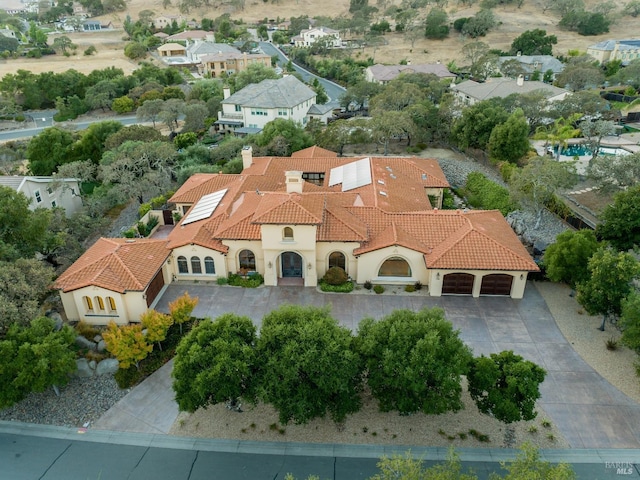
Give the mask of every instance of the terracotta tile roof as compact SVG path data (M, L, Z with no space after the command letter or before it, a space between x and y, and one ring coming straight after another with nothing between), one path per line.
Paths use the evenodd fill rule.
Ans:
M221 190L242 178L241 175L225 174L205 174L199 173L191 176L168 201L172 203L195 203L204 195Z
M168 248L172 249L191 244L198 245L225 253L228 251L228 247L223 244L219 239L215 237L215 232L224 219L224 214L219 214L207 219L187 224L187 225L178 224L167 237L168 243Z
M513 270L538 271L539 269L513 231L506 222L499 211L474 211L459 215L469 222L426 255L427 268L495 270Z
M217 238L226 239L237 239L256 240L261 238L260 225L252 222L252 218L258 205L262 201L262 196L258 193L254 191L248 191L241 194L232 207L227 213L224 220L220 225L215 234Z
M339 205L329 202L326 207L322 224L318 226L316 237L318 241L352 241L361 242L366 241L368 237L367 226L361 219L355 216Z
M308 195L281 193L265 193L257 208L253 217L253 222L261 224L321 224L322 222L324 203L324 198L319 195Z
M140 239L131 240L122 238L112 239L101 238L91 247L70 267L54 282L54 288L67 292L91 285L95 285L110 290L122 293L126 291L143 291L148 285L162 266L170 253L165 240Z
M304 158L333 157L337 157L337 153L314 145L314 146L292 153L291 158Z

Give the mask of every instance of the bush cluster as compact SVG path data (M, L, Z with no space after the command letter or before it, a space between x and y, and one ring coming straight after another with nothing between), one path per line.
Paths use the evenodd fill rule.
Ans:
M508 189L490 180L484 174L477 172L473 172L468 175L464 191L466 197L469 204L477 208L491 210L495 209L500 211L504 216L517 208L510 196Z
M337 285L330 284L323 280L321 280L319 284L321 291L326 292L343 293L347 293L352 292L354 287L353 282L348 281L344 283Z
M246 278L240 275L231 273L228 276L227 280L227 284L233 286L238 286L248 288L255 288L259 286L264 283L264 279L262 275L256 272L251 272Z
M322 280L326 283L334 286L341 285L348 282L348 276L345 271L345 270L339 267L332 267L327 270Z

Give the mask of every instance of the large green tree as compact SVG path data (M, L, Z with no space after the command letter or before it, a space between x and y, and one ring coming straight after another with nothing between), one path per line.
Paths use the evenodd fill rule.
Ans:
M313 145L313 137L298 124L292 120L279 118L267 123L255 140L258 146L266 148L266 155L288 156L297 151Z
M509 116L506 110L496 102L489 100L485 100L477 103L463 110L462 115L455 123L452 131L452 135L457 145L464 149L471 148L485 149L489 142L491 134L495 126L505 122Z
M4 337L9 327L13 324L26 325L38 316L40 309L40 301L46 295L54 276L54 270L42 262L33 258L28 259L20 259L10 262L0 261L0 338Z
M640 153L628 154L630 155L606 156L599 156L591 161L587 171L589 177L596 181L603 191L616 191L622 189L626 189L634 186L640 184Z
M227 80L232 89L233 92L237 92L248 85L254 83L259 83L264 80L269 79L276 79L280 77L273 68L264 65L260 63L254 63L249 65L246 69L233 74Z
M74 135L69 131L56 127L51 127L44 130L30 140L27 148L26 155L29 162L29 168L32 174L47 176L51 175L56 171L58 166L73 160L69 158L68 153L69 148L74 142Z
M4 339L0 340L0 409L9 406L21 400L33 391L40 392L53 385L59 386L64 385L68 382L71 373L76 369L75 358L75 353L71 347L74 343L75 335L73 330L68 326L63 326L61 330L56 331L55 322L47 317L40 317L32 321L29 326L21 326L15 323L8 331Z
M281 423L285 424L290 421L297 423L305 423L314 418L323 417L328 413L335 422L343 422L347 414L358 411L362 402L359 393L361 387L362 363L359 356L354 350L351 332L331 317L328 308L286 305L267 314L263 319L257 348L259 363L258 396L264 401L273 405L278 412Z
M636 291L633 291L623 300L620 320L619 324L622 330L622 342L627 346L640 354L640 293Z
M512 41L510 54L515 55L520 52L523 55L552 55L552 51L553 45L557 44L557 37L554 35L547 35L546 30L540 29L535 29L526 31Z
M449 23L448 16L445 10L440 8L434 7L429 12L426 17L425 24L425 36L430 39L442 39L448 36L449 32Z
M173 387L180 410L192 412L199 408L224 402L235 406L240 398L252 399L257 364L256 349L256 330L250 318L227 313L213 320L205 320L197 325L184 337L177 349L174 367L172 373Z
M640 264L631 254L624 252L617 252L610 248L603 246L594 253L588 263L589 279L577 286L577 300L590 315L603 315L601 330L604 330L606 318L619 316L622 308L622 302L632 290L632 282L640 273Z
M559 189L568 188L576 184L577 178L574 165L566 162L558 162L542 157L533 157L525 167L517 171L512 175L509 186L514 199L528 206L536 212L536 222L534 229L539 228L545 206L553 197Z
M617 193L614 198L614 202L606 207L600 216L601 222L596 229L596 233L598 237L609 242L618 250L625 251L636 246L640 246L640 184L636 185L625 190Z
M528 139L530 128L522 110L518 109L510 115L504 123L496 125L493 129L491 133L488 146L491 157L497 160L505 161L516 163L527 154L531 147Z
M124 127L120 122L112 120L93 123L85 130L80 133L80 139L69 147L69 155L77 161L84 161L88 160L97 165L100 161L103 154L106 149L105 143L107 138Z
M396 410L402 414L421 412L428 414L438 414L463 409L461 398L461 376L466 374L472 358L471 351L459 337L459 333L445 317L443 309L435 308L416 312L409 310L397 310L377 321L367 317L360 323L357 340L357 350L365 361L367 382L382 411Z
M0 261L10 261L19 258L31 258L42 249L51 218L51 211L39 208L34 211L29 210L30 200L24 195L8 187L0 186Z
M505 423L511 423L522 420L533 420L536 416L535 403L540 396L539 386L544 380L547 371L509 350L486 357L484 355L474 358L468 374L469 390L471 396L481 412L488 414Z
M543 260L547 276L552 281L568 283L573 289L578 284L588 280L589 275L588 266L588 262L591 257L597 250L599 245L594 232L592 230L585 229L577 231L568 230L558 235L554 243L549 246L545 251Z

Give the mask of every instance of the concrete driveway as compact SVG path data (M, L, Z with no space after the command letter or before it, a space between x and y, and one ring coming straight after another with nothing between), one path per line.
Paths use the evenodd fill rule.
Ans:
M444 308L447 317L461 333L461 337L473 350L476 355L511 350L544 367L549 372L542 386L540 404L573 448L640 448L640 406L611 385L582 360L561 334L545 302L533 284L529 282L524 299L520 300L498 297L471 298L458 296L430 297L420 294L376 295L370 292L361 294L324 294L312 288L296 287L264 287L249 289L213 285L173 283L168 286L154 308L168 313L168 304L186 291L200 300L193 315L213 318L227 311L249 316L259 328L264 314L284 304L331 306L333 316L345 326L356 332L359 321L366 316L379 318L398 308L418 309L437 306ZM153 427L154 434L166 429L177 414L177 407L167 394L158 396L159 391L168 389L169 364L146 380L103 417L94 427L130 431L147 431L144 426L151 426L156 418L164 418L163 427ZM141 417L142 430L130 429L136 410ZM118 410L127 412L120 423ZM150 389L148 396L143 389Z

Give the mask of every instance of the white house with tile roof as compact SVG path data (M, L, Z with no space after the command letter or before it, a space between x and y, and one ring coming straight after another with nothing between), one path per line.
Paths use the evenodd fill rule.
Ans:
M231 95L228 89L225 89L225 97L221 103L222 111L218 113L218 120L216 124L221 131L236 131L240 128L249 128L259 132L270 121L280 118L293 121L303 125L307 122L309 108L316 103L316 93L308 86L293 76L286 76L279 79L264 80L257 84L251 84Z
M166 239L101 239L57 279L55 287L59 289L68 318L98 323L138 321L139 315L157 295L163 285L175 281L214 281L230 273L260 272L267 285L294 284L314 287L331 266L341 267L357 283L406 285L421 282L432 296L451 294L475 296L496 295L523 298L528 271L539 271L537 266L499 211L440 211L443 189L450 187L436 160L412 157L339 157L333 152L312 146L289 157L253 157L250 147L243 150L243 171L239 174L195 174L169 200L183 216Z
M43 208L50 209L56 207L64 208L66 216L69 217L83 206L80 190L79 180L72 178L65 178L61 179L48 176L0 176L0 186L8 187L24 195L31 200L30 209Z

